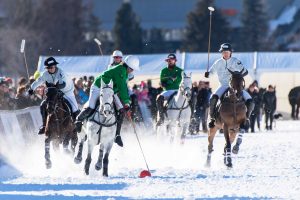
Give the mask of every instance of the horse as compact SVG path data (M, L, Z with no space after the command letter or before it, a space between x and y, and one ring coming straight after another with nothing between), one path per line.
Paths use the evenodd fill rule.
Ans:
M52 140L54 150L59 150L59 144L63 144L64 151L67 153L71 153L68 149L70 139L71 141L71 149L73 154L78 140L76 132L74 130L74 126L71 112L71 108L67 104L63 97L63 93L58 89L58 83L54 85L46 82L47 89L46 90L46 104L47 118L45 130L45 152L46 168L48 169L52 167L52 163L50 159L50 143Z
M117 119L116 114L116 110L114 104L114 97L113 84L112 79L107 85L101 80L100 94L99 97L100 104L96 108L94 113L88 120L86 125L88 146L88 150L87 157L85 161L84 170L86 175L89 175L89 170L92 159L91 157L94 146L100 144L99 153L97 161L94 168L98 171L103 167L102 175L106 177L108 176L108 171L109 155L113 145L115 136ZM82 158L79 151L75 159L80 160ZM82 153L82 148L78 150Z
M299 86L292 88L289 93L288 95L289 101L290 104L292 108L291 115L292 119L298 119L300 104L300 86Z
M227 92L223 95L223 99L221 99L221 103L219 103L217 107L218 111L216 121L216 126L209 129L208 140L208 145L207 166L210 166L211 156L212 151L213 153L213 140L218 129L223 129L226 143L224 149L224 164L228 167L232 167L231 152L231 144L235 141L236 135L240 128L240 125L243 125L246 121L247 117L246 116L247 108L243 99L242 93L245 86L244 78L243 77L247 74L240 72L233 72L229 70L232 75L231 81L230 82L230 86ZM232 151L234 153L238 153L239 149L239 145L241 144L242 140L242 135L244 131L242 130L240 133L236 143Z
M190 121L191 113L190 103L191 95L192 82L191 77L191 73L189 76L182 72L182 80L179 86L179 90L178 91L173 97L171 96L170 100L169 100L166 108L165 116L166 114L165 127L169 135L171 132L171 142L173 141L176 133L177 132L181 131L181 143L183 143L185 138ZM157 132L159 132L158 127L157 128ZM171 130L174 129L175 127L175 130Z

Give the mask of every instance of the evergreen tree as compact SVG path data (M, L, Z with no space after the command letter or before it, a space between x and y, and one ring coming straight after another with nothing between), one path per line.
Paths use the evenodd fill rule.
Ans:
M39 52L43 55L70 55L83 54L85 50L81 49L84 44L85 23L84 19L84 8L81 0L75 0L77 1L69 0L50 0L41 0L40 5L37 11L38 12L33 29L38 33L40 33L43 40L43 44Z
M209 23L210 17L208 7L214 5L214 0L199 0L196 5L196 9L188 14L188 24L186 30L185 38L183 42L183 50L193 52L198 51L203 52L207 51L208 47L209 31ZM229 42L229 34L230 28L228 23L222 15L217 8L213 13L212 18L211 41L211 51L218 51L220 44L225 42Z
M268 30L268 20L262 0L244 0L243 4L244 8L242 18L242 24L243 24L241 32L242 33L241 38L241 45L240 49L246 51L257 51L268 50L267 40Z
M119 49L125 53L128 54L141 53L142 51L143 45L142 34L142 30L138 21L136 15L133 11L130 2L123 2L122 6L121 7L117 12L117 14L114 29L113 29L115 44L115 49Z
M26 51L27 61L29 69L29 73L33 73L36 67L35 67L38 60L38 56L36 51L36 47L40 42L38 34L35 34L33 30L31 30L31 26L34 22L33 17L35 14L36 6L36 0L17 0L13 1L9 0L3 0L1 5L2 5L5 12L4 18L1 22L0 37L0 45L5 48L0 48L0 58L1 72L6 74L13 75L18 74L27 77L25 65L23 58L23 56L20 52L20 46L22 39L26 39Z

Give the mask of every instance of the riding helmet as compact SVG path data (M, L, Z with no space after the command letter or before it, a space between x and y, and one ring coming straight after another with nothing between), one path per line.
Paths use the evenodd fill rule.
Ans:
M44 62L45 67L47 68L52 66L55 65L59 64L55 59L54 57L51 57L47 58Z
M233 51L232 46L230 43L224 43L222 44L221 45L219 51L219 52L228 51L232 52Z

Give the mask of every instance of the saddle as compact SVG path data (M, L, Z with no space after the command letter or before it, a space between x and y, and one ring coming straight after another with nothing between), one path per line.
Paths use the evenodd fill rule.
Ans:
M178 92L179 91L175 91L174 93L170 95L169 99L164 101L164 110L165 114L168 108L170 104L171 106L171 104L174 100L174 96L176 96Z

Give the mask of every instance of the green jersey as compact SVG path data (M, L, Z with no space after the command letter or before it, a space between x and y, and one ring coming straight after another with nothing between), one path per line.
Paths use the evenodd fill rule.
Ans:
M121 64L120 64L108 69L102 73L95 79L94 84L96 86L100 88L101 86L101 78L105 84L108 84L110 81L111 79L113 82L113 89L116 94L117 92L121 100L124 104L130 104L130 98L128 93L127 82L128 77L127 68Z
M179 68L178 66L174 66L174 68L170 68L166 67L162 69L160 75L160 79L162 86L164 89L165 90L178 90L182 79L182 75L183 69Z

